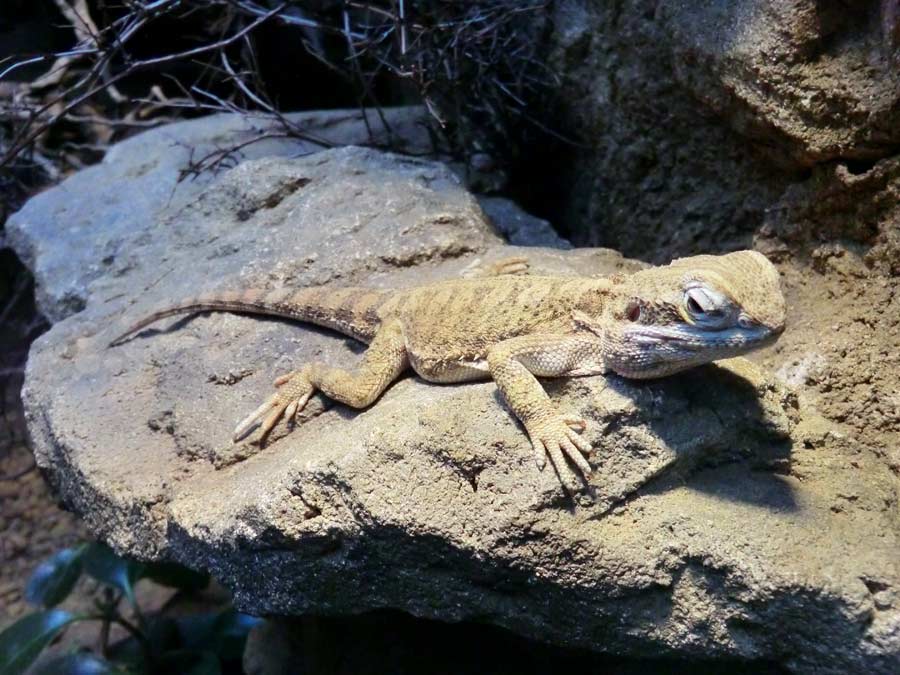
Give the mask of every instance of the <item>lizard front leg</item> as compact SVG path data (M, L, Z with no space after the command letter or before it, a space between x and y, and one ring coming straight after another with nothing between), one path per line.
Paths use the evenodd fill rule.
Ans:
M355 408L364 408L371 404L409 365L401 322L394 319L381 327L363 356L360 364L354 372L317 363L308 364L300 369L279 377L275 382L277 392L239 424L233 433L236 441L245 436L255 424L260 423L260 436L262 440L282 417L291 419L302 410L313 393L318 389L329 397Z
M598 341L580 336L536 334L514 338L496 344L488 351L488 363L491 374L507 403L524 426L530 438L539 468L543 469L548 454L563 484L575 492L578 488L578 483L565 461L566 456L587 476L593 470L581 453L590 453L592 445L577 433L584 430L586 423L582 418L560 414L535 376L553 377L604 371L599 356L600 347Z

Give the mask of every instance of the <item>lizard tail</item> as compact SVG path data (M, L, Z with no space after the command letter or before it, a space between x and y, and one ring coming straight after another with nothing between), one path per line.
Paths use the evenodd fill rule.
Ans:
M259 314L284 317L333 329L365 342L372 340L380 322L378 309L391 294L385 291L353 287L343 288L321 287L311 287L302 289L261 290L254 289L238 292L213 293L194 297L153 312L138 321L109 343L110 347L119 345L141 330L161 319L182 314L212 311Z

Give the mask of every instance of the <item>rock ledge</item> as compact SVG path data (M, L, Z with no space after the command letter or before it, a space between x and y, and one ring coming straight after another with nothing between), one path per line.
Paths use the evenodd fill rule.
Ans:
M214 288L321 284L406 285L463 273L482 263L526 252L538 273L600 274L640 267L607 250L524 249L503 245L475 200L444 165L350 146L295 158L278 147L190 189L155 193L134 207L133 229L120 227L122 202L111 208L100 194L134 186L134 153L116 152L87 179L79 176L35 199L10 222L13 239L38 271L46 308L61 319L67 288L78 288L82 310L59 322L33 346L24 395L38 463L69 505L117 549L141 558L170 558L211 572L232 590L241 610L262 615L331 614L395 607L426 618L486 620L538 639L623 654L776 659L798 670L892 672L900 665L900 615L896 479L862 450L851 467L845 460L853 441L830 434L827 424L747 361L738 360L645 384L601 377L552 382L550 396L587 417L596 446L595 501L568 501L551 472L537 472L524 434L489 383L439 387L406 377L366 412L332 407L262 449L228 442L232 423L269 391L274 376L309 358L352 363L360 348L332 334L276 321L228 315L203 315L161 325L115 350L104 346L122 324L162 302ZM184 129L140 137L143 166L155 165L168 151L160 139ZM52 266L68 251L89 251L93 273L77 276L70 265ZM80 220L51 241L46 224L67 208L80 212ZM197 124L190 133L201 137L210 130ZM171 180L174 161L157 178Z

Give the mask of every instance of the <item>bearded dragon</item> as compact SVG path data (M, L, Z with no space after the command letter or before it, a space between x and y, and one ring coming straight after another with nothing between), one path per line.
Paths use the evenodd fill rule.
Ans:
M579 478L569 462L586 477L593 470L585 457L593 448L582 435L586 420L556 409L537 377L573 377L614 373L627 378L657 378L722 358L739 355L773 343L784 329L786 312L778 272L764 256L750 250L718 256L703 255L678 259L668 265L605 278L497 275L485 278L453 279L414 288L390 291L361 288L315 287L202 295L159 310L143 318L109 344L114 347L155 321L182 313L218 311L275 315L330 328L370 345L354 371L311 362L275 380L276 392L235 427L236 442L258 425L261 443L281 418L293 419L316 391L354 408L369 407L398 376L410 369L430 383L454 383L492 378L529 436L538 467L543 471L548 455L563 485L577 490Z

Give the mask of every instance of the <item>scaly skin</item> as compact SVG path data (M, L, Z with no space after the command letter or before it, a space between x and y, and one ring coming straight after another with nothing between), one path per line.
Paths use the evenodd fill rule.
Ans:
M571 377L613 372L629 378L656 378L721 358L739 355L773 342L784 329L785 306L777 271L760 253L743 251L720 256L698 256L676 260L669 265L606 278L511 276L526 266L521 258L500 263L492 277L449 280L407 290L382 291L360 288L316 288L219 294L194 298L147 316L110 343L114 346L158 319L187 312L228 311L277 315L325 326L370 344L355 371L312 362L276 380L277 392L236 427L235 441L259 424L261 440L283 418L292 419L316 390L357 409L368 406L409 367L430 382L449 383L492 378L530 437L539 467L543 468L548 455L562 482L571 490L578 489L577 475L572 472L569 461L585 476L592 470L584 456L592 447L579 433L587 426L583 419L558 411L535 377Z

